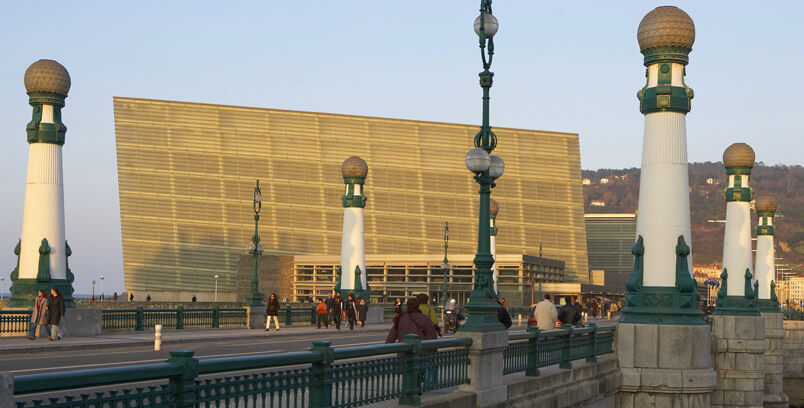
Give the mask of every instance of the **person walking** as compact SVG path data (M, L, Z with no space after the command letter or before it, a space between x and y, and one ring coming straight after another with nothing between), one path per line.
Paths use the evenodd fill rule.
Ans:
M567 324L576 325L580 322L582 318L581 313L578 308L573 302L573 300L571 297L567 297L565 305L559 310L557 318L563 324Z
M340 296L340 292L336 292L336 296L333 299L331 312L333 321L337 330L340 330L340 325L341 325L344 303L342 297Z
M353 330L357 320L357 306L356 301L353 294L349 294L347 300L346 307L346 311L345 311L350 331Z
M430 319L422 313L419 307L419 302L414 298L407 301L406 306L407 311L398 315L394 318L393 325L385 341L387 343L401 342L407 334L414 334L418 335L420 340L429 340L438 338L435 326Z
M365 299L361 297L359 301L359 303L357 307L358 315L358 321L360 322L360 326L361 328L365 326L366 316L367 318L368 305L365 300Z
M50 336L47 338L52 341L61 340L62 334L59 328L60 321L64 318L65 308L63 298L57 288L53 287L51 290L51 296L48 307L48 323L50 326Z
M133 303L134 299L134 295L132 292L129 297L129 302Z
M116 302L117 302L118 298L118 296L117 292L114 292L113 295L113 301Z
M329 326L332 322L332 314L333 300L332 293L329 293L326 300L324 301L326 308L327 312L326 313L326 327L328 328Z
M555 329L558 313L554 304L552 303L550 294L545 294L543 300L536 305L534 312L534 316L536 319L539 330L551 330Z
M325 328L328 328L327 316L328 310L326 305L323 299L319 299L319 302L316 308L317 316L317 329L321 328L322 322L325 326Z
M39 289L31 316L29 338L31 340L35 340L37 328L47 326L47 314L48 300L44 290ZM43 332L39 332L40 337L43 336ZM46 329L39 329L43 331Z
M403 312L402 309L403 305L401 299L399 298L397 298L395 303L394 304L394 308L395 316L400 314Z
M416 299L419 303L419 310L432 321L436 328L437 334L439 338L442 334L441 329L439 326L439 321L438 316L434 308L428 303L430 297L426 294L422 293L418 295L417 294Z
M150 303L151 299L151 297L149 293L146 297L146 302L149 303Z
M269 331L272 318L275 324L276 330L279 331L278 316L280 305L276 296L273 292L270 296L266 306L266 326L265 331Z

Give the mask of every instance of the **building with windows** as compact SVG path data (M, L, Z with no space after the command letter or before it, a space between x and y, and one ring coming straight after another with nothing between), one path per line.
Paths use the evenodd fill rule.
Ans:
M324 257L326 265L335 265L340 254L343 216L342 197L344 186L340 168L343 160L355 154L363 158L370 169L366 179L365 248L367 258L413 256L420 260L437 259L439 265L443 256L442 231L445 220L450 222L450 254L475 254L478 204L475 182L463 163L479 126L345 115L114 97L114 108L125 286L138 299L150 294L153 300L185 298L211 299L218 274L218 300L233 301L237 296L239 262L254 231L252 197L255 179L259 179L263 197L259 233L267 255ZM496 151L505 161L506 169L492 195L500 204L496 248L501 257L537 255L541 243L544 257L564 263L564 280L586 283L588 279L578 134L494 127L500 142ZM415 284L417 273L407 272L404 278ZM317 290L298 282L298 290Z
M609 214L584 214L587 236L588 261L590 270L604 270L604 291L608 293L624 293L626 281L633 269L634 261L631 249L636 240L636 214L630 213L620 214L613 213Z

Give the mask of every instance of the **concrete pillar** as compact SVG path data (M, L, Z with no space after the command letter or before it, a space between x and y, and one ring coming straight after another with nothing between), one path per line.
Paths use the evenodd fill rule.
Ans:
M764 383L763 404L765 408L785 408L789 407L789 398L783 391L784 346L785 331L784 326L783 314L776 312L766 312L761 314L765 319L765 334L767 345L767 349L764 354L765 358L765 372Z
M6 372L0 372L0 407L12 407L16 406L14 400L13 396L14 388L14 378L10 373Z
M266 316L265 317L266 309L265 305L261 305L257 306L246 306L247 312L247 327L250 329L264 329L266 321L265 322Z
M473 342L469 349L469 355L471 362L469 366L469 373L470 383L460 386L461 390L476 393L477 407L489 407L504 403L507 399L507 387L503 382L503 353L508 344L508 331L494 331L492 332L462 332L461 337L471 337Z
M763 406L763 399L765 371L765 352L768 346L765 337L765 319L761 316L716 315L713 318L713 330L715 353L714 363L717 374L717 386L712 394L711 407L715 408L738 407L759 408Z

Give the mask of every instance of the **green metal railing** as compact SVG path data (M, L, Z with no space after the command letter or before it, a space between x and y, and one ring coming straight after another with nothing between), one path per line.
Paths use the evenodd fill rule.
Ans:
M45 407L54 408L146 407L183 408L211 408L216 407L239 408L262 406L279 407L352 407L399 398L401 404L417 405L421 402L419 393L468 383L468 347L473 343L469 337L421 341L414 335L407 335L403 342L359 347L332 348L329 341L315 341L310 351L268 355L222 358L200 360L193 358L193 351L183 350L171 351L169 359L165 363L22 376L14 377L14 391L17 408ZM71 395L43 400L20 401L22 395L132 383L144 381L156 382L160 384L82 394L77 398ZM214 376L229 372L240 372L231 376ZM263 370L254 374L241 372Z
M558 364L560 368L572 368L572 360L584 359L588 362L596 362L596 356L613 352L612 346L614 335L615 326L598 326L591 322L587 328L575 328L570 325L563 325L560 329L541 331L535 327L523 333L514 333L509 336L509 343L504 353L503 375L525 371L527 376L538 376L540 367Z
M29 326L32 312L29 310L14 310L10 311L4 310L0 310L0 334L10 334L25 335L29 330Z
M804 311L796 311L790 310L788 311L784 311L784 319L787 320L804 320Z
M139 331L152 328L160 323L164 329L178 329L207 327L211 328L228 327L246 327L246 308L211 308L185 309L181 307L174 309L145 309L140 307L135 309L107 309L102 311L102 331L106 332L113 331L128 331L132 330Z

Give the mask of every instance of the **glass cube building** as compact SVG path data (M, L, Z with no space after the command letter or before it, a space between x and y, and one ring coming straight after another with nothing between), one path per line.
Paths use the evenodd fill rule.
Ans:
M218 275L218 300L235 300L238 262L254 232L252 196L256 178L260 180L263 200L259 232L267 254L339 256L343 220L341 162L356 154L368 162L369 172L364 189L369 201L365 209L365 247L368 256L443 256L443 222L450 221L449 253L457 256L475 254L478 206L477 185L463 163L479 126L272 109L115 97L114 109L125 282L126 289L142 299L147 292L155 299L196 296L201 300L211 299L215 284L214 275ZM497 249L499 255L538 255L541 243L544 257L565 262L564 280L588 283L588 271L580 170L578 134L494 127L500 142L495 152L505 160L506 168L491 196L499 203Z

